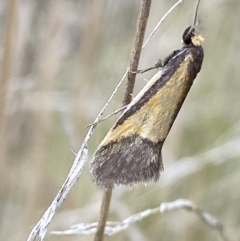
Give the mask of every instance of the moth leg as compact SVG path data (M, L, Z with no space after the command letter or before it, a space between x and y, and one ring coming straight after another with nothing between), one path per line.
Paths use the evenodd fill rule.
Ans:
M142 70L137 70L136 73L141 73L141 74L153 69L156 69L162 67L162 60L159 59L157 63L156 63L154 67L152 67Z
M136 74L141 73L141 74L153 69L163 68L164 66L168 64L169 60L175 56L179 51L174 51L163 60L159 59L155 65L156 66L152 67L142 70L133 71L129 71L129 72L134 73Z
M162 61L160 58L156 64L155 63L155 68L161 68L165 65L163 64L164 62L164 60Z
M153 69L158 68L155 66L153 67L152 67L142 70L138 70L139 72L137 73L141 73L141 74Z
M127 71L133 74L137 74L141 73L142 70L138 70L134 71L129 70Z

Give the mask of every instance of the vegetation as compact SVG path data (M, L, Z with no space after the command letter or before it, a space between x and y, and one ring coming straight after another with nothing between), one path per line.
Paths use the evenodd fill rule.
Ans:
M73 152L77 152L87 131L85 127L93 121L110 95L128 66L140 4L139 0L103 1L84 0L80 1L49 1L45 0L31 1L8 0L2 2L0 11L1 49L0 126L1 130L0 141L0 240L9 241L26 240L31 230L48 207L62 185L74 160ZM159 182L133 188L117 187L113 192L108 220L121 221L134 214L150 208L158 207L162 202L170 202L180 198L191 200L200 208L214 215L224 226L229 240L235 240L239 237L240 209L238 185L240 181L239 170L240 145L239 68L240 55L239 10L240 4L238 0L213 1L201 1L199 16L204 40L205 59L201 70L168 137L163 150L164 171ZM219 234L203 224L199 218L191 213L175 210L171 212L155 214L133 224L115 236L106 237L106 240L172 240L221 240ZM49 230L64 230L77 223L91 223L98 220L102 193L91 181L87 164L82 175L50 225ZM143 69L154 65L157 60L165 57L174 50L179 48L183 30L192 23L195 1L186 0L176 8L172 14L167 17L141 54L139 69ZM147 37L158 21L176 1L153 1L147 28ZM89 161L97 146L117 117L116 116L99 124L89 143ZM108 108L106 115L121 107L125 87L123 85ZM93 235L67 236L48 235L45 240L93 240ZM137 77L134 93L138 92L145 83L155 72L153 71Z

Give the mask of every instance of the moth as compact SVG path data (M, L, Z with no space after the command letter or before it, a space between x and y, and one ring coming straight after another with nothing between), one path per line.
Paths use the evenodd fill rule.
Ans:
M195 26L190 26L184 32L182 38L182 47L172 53L165 59L157 63L153 68L161 67L161 71L154 75L137 95L133 99L107 134L98 147L92 159L90 170L93 181L99 186L106 189L115 187L113 185L133 185L150 181L157 181L163 168L162 155L161 156L162 147L167 136L195 79L201 68L204 55L203 49L201 45L203 38L197 32Z

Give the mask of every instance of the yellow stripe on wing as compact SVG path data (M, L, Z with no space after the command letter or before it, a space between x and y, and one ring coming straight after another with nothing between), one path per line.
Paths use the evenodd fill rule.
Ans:
M125 120L122 124L113 129L111 129L102 142L99 146L105 145L110 142L134 135L138 135L144 138L146 138L155 143L165 139L168 133L175 118L175 113L180 109L181 105L184 100L186 95L186 91L188 91L191 85L189 78L188 66L193 59L192 54L186 56L184 60L180 65L175 72L170 78L166 84L145 104L136 112ZM143 98L144 94L160 77L155 75L146 85L133 100L132 102L122 115L123 116L125 112L137 103L139 99Z

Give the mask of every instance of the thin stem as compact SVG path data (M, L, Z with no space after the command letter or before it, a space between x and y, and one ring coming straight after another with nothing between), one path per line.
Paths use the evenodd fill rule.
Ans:
M105 190L104 193L101 207L101 211L100 218L96 234L94 238L94 241L98 241L103 239L104 231L106 222L109 209L111 198L112 192L112 188Z
M151 4L151 0L143 0L140 14L138 22L138 25L136 33L135 38L132 54L132 58L130 64L130 68L128 73L128 77L127 84L124 97L123 100L123 106L127 105L131 102L134 85L135 83L136 73L132 73L137 70L143 43L147 22L149 15ZM100 217L98 225L96 234L94 238L94 241L102 241L107 217L109 209L111 198L112 192L112 188L111 188L104 191L101 209Z
M130 103L132 99L132 95L135 82L136 75L137 74L133 72L136 72L139 62L141 52L145 33L147 22L149 15L151 3L151 0L143 0L139 19L138 23L137 32L136 32L134 44L132 54L132 58L130 64L130 68L128 74L128 79L124 97L123 101L123 105L126 105Z
M159 21L153 30L150 34L149 36L143 45L142 49L143 48L144 48L155 33L156 32L158 28L166 18L177 6L178 5L184 0L180 0L174 4L166 13Z
M108 115L107 116L100 119L96 122L94 122L91 124L87 126L87 128L93 126L93 125L97 125L99 123L108 119L114 115L117 114L122 111L126 109L127 108L127 104L126 106L123 106L112 113Z
M198 0L195 11L194 15L194 19L193 23L194 27L197 23L198 7L199 9L200 0Z

